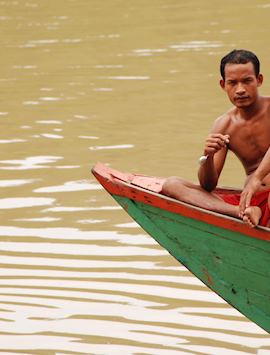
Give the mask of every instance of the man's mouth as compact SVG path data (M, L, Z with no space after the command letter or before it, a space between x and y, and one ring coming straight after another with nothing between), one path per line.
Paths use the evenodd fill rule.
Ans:
M247 96L242 96L240 97L236 97L235 100L240 101L245 100L250 98Z

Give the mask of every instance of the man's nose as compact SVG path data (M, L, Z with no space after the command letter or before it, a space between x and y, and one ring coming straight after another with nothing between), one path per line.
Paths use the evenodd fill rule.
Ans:
M245 88L243 84L242 83L238 83L236 90L236 93L239 95L243 95L245 92Z

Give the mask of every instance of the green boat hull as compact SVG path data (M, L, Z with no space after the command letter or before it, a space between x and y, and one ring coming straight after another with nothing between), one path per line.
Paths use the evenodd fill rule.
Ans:
M159 195L130 184L132 177L128 176L126 183L124 176L114 178L109 175L102 177L100 172L92 171L104 187L132 218L150 235L175 258L188 269L205 284L235 308L270 334L270 240L269 229L263 228L252 229L245 226L239 220L205 211Z
M189 270L209 287L245 315L270 333L270 268L270 244L262 240L252 239L236 232L227 231L221 228L175 214L123 197L112 195L115 199L142 228L148 233L163 247L182 264L186 266Z

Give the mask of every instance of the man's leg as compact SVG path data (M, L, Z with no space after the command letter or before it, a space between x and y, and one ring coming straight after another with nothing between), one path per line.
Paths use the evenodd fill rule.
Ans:
M220 213L229 215L235 217L239 217L239 207L225 202L218 196L216 194L205 191L201 187L190 182L182 179L178 177L170 177L164 182L162 190L163 194L177 199L184 202L209 210Z

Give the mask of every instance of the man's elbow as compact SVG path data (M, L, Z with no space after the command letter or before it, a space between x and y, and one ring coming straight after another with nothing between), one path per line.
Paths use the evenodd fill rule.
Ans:
M212 192L216 188L217 184L213 182L206 182L200 181L200 185L204 190L208 192Z
M204 187L204 191L205 190L210 193L210 191L211 193L214 189L215 191L216 185L207 185Z

